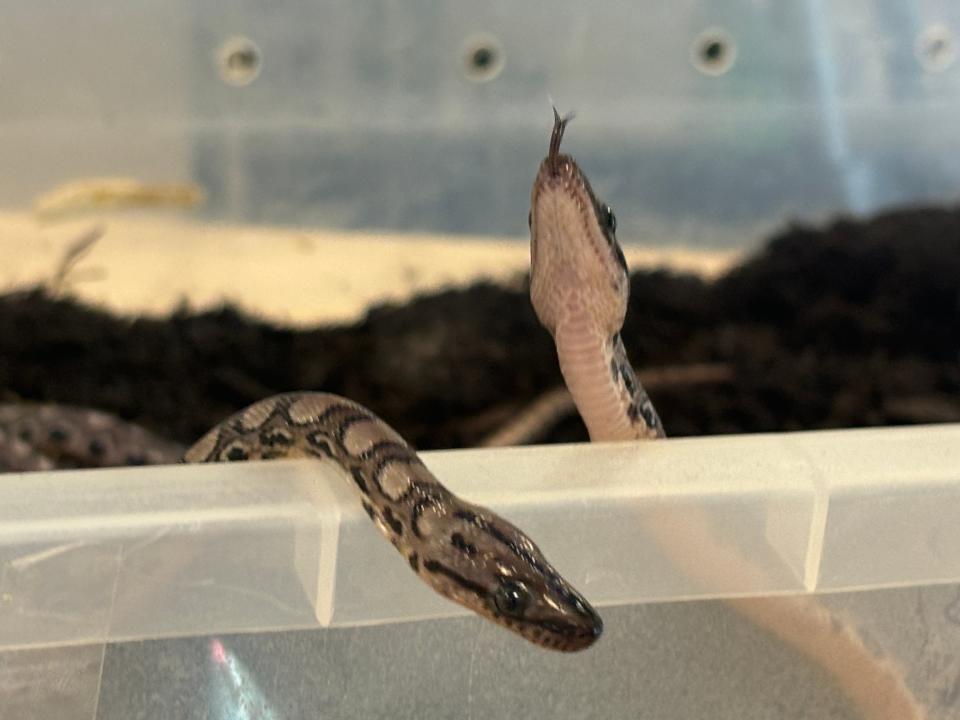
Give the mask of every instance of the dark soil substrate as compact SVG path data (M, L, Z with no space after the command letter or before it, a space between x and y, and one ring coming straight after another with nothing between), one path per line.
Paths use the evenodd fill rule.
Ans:
M37 291L0 296L0 399L58 402L109 410L186 444L229 413L265 396L290 389L321 389L345 395L373 408L419 448L470 446L509 419L520 407L561 382L550 337L537 322L525 292L479 284L415 299L408 305L376 307L360 323L301 332L262 323L229 308L197 315L183 311L166 320L125 320ZM631 302L623 337L635 367L702 362L729 363L735 376L727 383L668 388L652 394L669 435L771 431L960 420L960 208L893 211L865 222L842 220L823 230L792 226L765 245L762 251L715 283L664 272L643 272L633 275ZM584 440L587 434L577 418L558 425L549 440Z

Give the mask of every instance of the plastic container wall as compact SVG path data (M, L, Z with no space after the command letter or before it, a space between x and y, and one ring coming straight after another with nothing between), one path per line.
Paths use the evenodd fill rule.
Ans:
M799 672L816 703L843 704L804 663L757 630L710 604L663 602L840 589L870 591L824 599L900 667L920 694L946 707L944 679L957 669L948 648L957 638L957 589L960 580L960 426L942 426L670 440L655 444L563 446L425 453L426 462L456 493L504 513L528 532L567 578L603 610L607 630L597 649L573 657L546 653L476 619L430 592L378 534L360 508L352 484L328 463L290 462L5 475L0 484L3 571L0 577L0 684L8 713L22 706L57 707L70 697L68 717L91 718L89 698L99 698L99 717L122 717L156 701L165 716L200 717L218 702L261 702L243 693L262 692L264 702L342 716L395 706L449 710L456 701L494 712L507 700L527 708L531 685L552 695L557 717L579 717L587 701L614 718L635 713L633 683L659 663L694 663L699 642L706 657L730 656L729 672L754 674L769 661L789 678ZM705 677L681 705L695 715L693 706L720 693L731 708L747 701L734 682ZM674 703L675 682L669 682L649 702ZM585 671L593 680L582 686L556 678ZM245 639L224 634L301 629Z
M818 219L839 211L869 212L885 206L953 199L960 188L960 166L946 150L960 143L959 5L936 1L865 3L859 0L762 2L607 2L600 4L437 3L420 6L389 2L287 2L281 8L229 1L101 3L94 8L38 0L4 3L0 39L0 166L17 169L0 177L0 206L17 207L68 179L121 175L149 182L198 182L208 194L201 215L219 220L281 224L518 236L524 234L529 182L546 145L550 122L549 98L580 115L568 142L603 196L615 204L624 242L738 247L755 241L788 218Z

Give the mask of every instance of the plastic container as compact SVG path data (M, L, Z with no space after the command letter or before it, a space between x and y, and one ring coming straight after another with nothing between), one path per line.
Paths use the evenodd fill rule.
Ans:
M650 444L562 446L424 453L425 462L454 492L498 511L525 529L558 567L607 616L605 635L595 649L571 657L543 651L475 618L449 619L466 613L425 588L364 515L351 484L332 464L297 461L11 475L0 478L0 644L0 716L33 717L24 707L62 707L56 717L204 717L260 692L264 717L337 716L380 717L397 704L423 716L446 716L464 701L478 714L528 707L532 687L549 694L552 715L581 717L587 708L605 717L636 717L637 707L668 707L677 686L647 687L639 678L666 662L699 666L701 653L728 653L729 660L702 692L691 668L683 717L734 717L699 713L717 701L763 717L764 693L742 697L736 683L776 670L778 682L803 683L800 718L844 705L818 674L778 642L715 605L676 601L807 592L858 592L827 599L884 654L901 665L918 696L939 704L931 717L950 718L957 704L944 695L943 673L957 661L936 654L957 641L960 576L960 425L672 440ZM712 627L736 621L734 634Z

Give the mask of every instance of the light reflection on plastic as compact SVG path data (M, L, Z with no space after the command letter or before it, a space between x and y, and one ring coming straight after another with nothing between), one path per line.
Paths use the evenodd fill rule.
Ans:
M210 653L210 696L212 717L222 720L280 720L280 716L271 706L249 672L234 654L228 650L219 638L212 638L209 643Z

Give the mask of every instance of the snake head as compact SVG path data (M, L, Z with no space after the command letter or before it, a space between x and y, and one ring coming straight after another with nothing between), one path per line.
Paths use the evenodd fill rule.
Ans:
M600 616L589 604L549 563L538 548L522 531L485 508L457 501L456 506L443 514L444 522L430 516L429 511L421 516L417 530L429 543L431 550L418 562L420 575L438 591L486 618L543 647L563 651L577 651L590 646L601 634L603 625Z
M566 317L587 315L610 336L619 330L624 321L629 290L626 260L616 238L616 218L611 207L596 197L587 178L571 156L560 153L560 146L569 118L561 118L554 108L554 123L548 154L542 162L532 188L529 220L531 241L531 300L540 321L552 334Z

